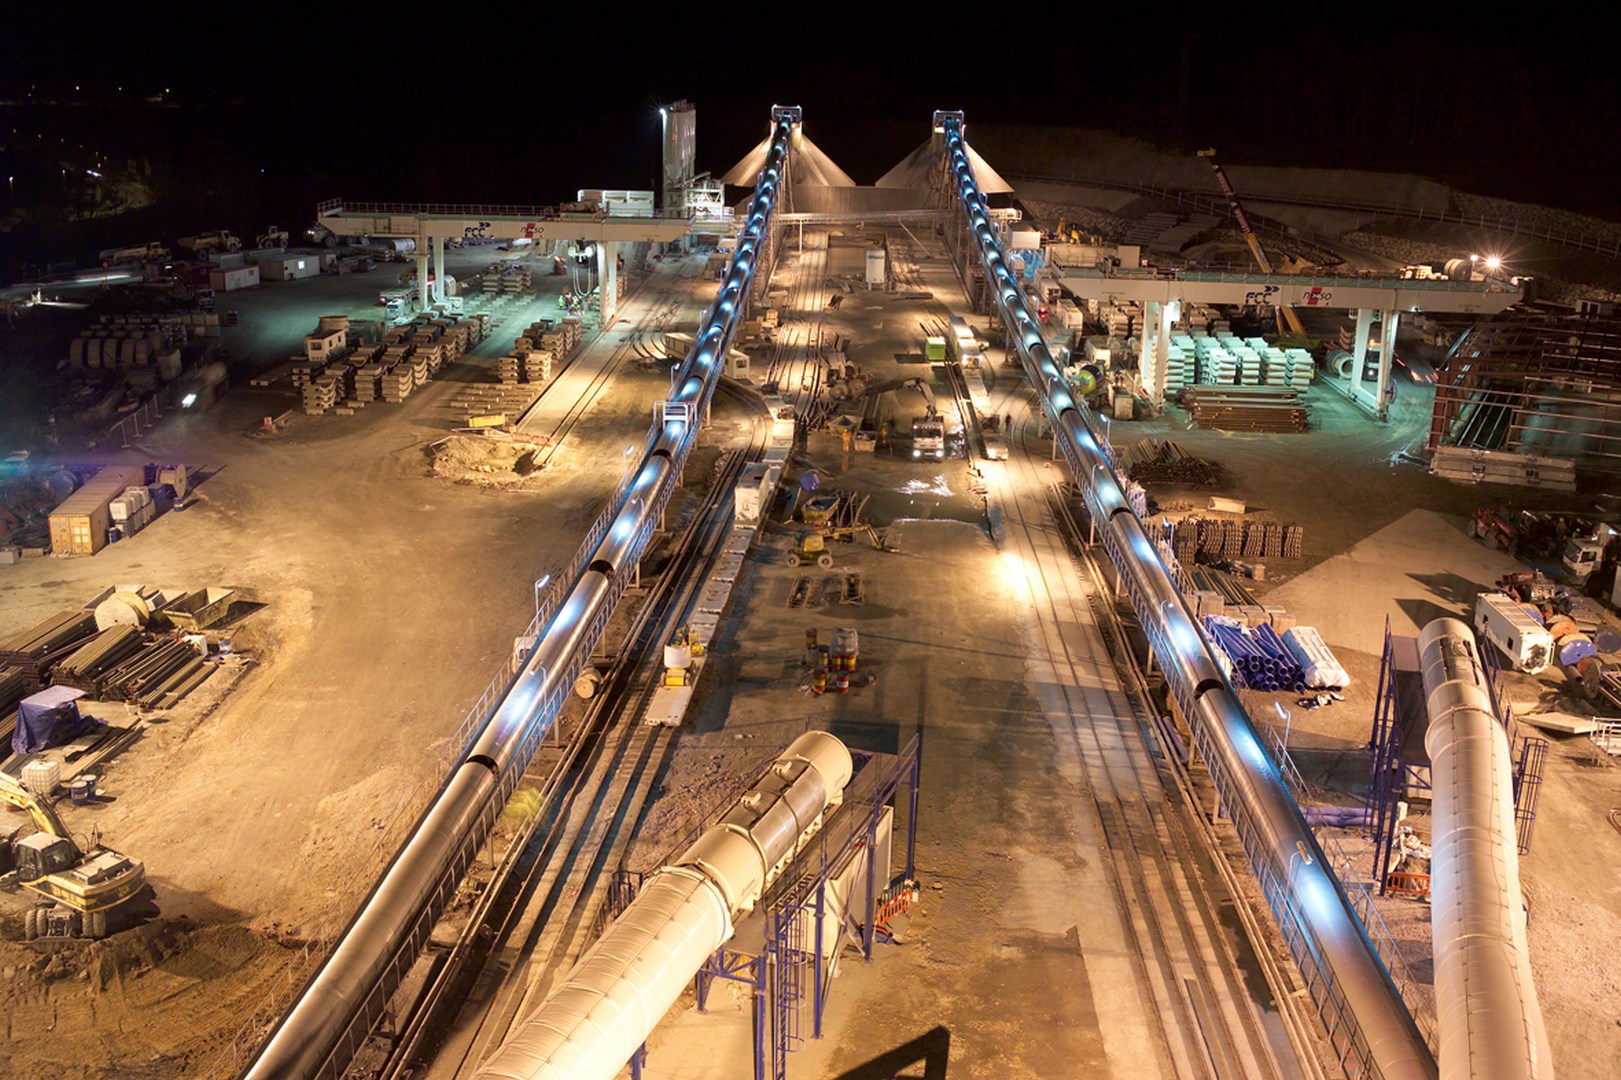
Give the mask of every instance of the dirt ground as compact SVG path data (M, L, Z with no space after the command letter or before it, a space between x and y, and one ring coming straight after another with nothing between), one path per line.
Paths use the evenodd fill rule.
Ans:
M116 802L68 818L147 863L160 913L151 924L103 943L54 947L0 943L0 1005L10 1017L0 1071L21 1075L192 1075L285 972L296 947L346 919L436 780L444 744L533 611L530 582L564 564L617 472L600 467L644 428L663 375L629 368L576 434L581 447L514 492L491 492L428 477L421 447L449 430L448 397L526 321L548 313L544 298L510 313L483 350L399 407L371 406L352 417L298 418L275 438L258 435L260 418L289 408L289 393L236 387L213 412L171 418L135 451L106 459L194 461L211 469L192 508L89 560L34 560L0 569L0 632L28 625L115 582L236 586L265 605L244 624L239 646L257 664L213 714L153 727L102 778ZM849 965L830 1035L790 1064L797 1075L875 1076L925 1061L950 1062L953 1076L1048 1075L1056 1058L1085 1069L1104 1061L1104 1041L1057 909L1089 867L1065 805L1067 788L1022 680L1012 592L984 566L995 554L960 461L929 468L883 456L850 458L819 442L810 449L828 484L871 491L874 523L892 525L901 554L839 547L839 564L867 572L867 605L788 610L785 531L757 550L732 603L745 616L715 650L697 724L683 735L634 855L649 861L721 806L801 729L822 725L869 749L892 749L919 727L928 728L919 859L928 892L903 945L874 966ZM1190 431L1180 416L1115 425L1115 441L1168 436L1222 465L1228 479L1211 491L1153 490L1166 503L1229 495L1268 518L1305 525L1306 558L1269 565L1262 596L1284 598L1339 651L1357 680L1343 705L1296 715L1291 740L1327 802L1354 798L1377 668L1366 643L1385 621L1455 607L1494 570L1456 525L1482 501L1544 506L1553 496L1452 486L1399 459L1428 423L1424 389L1403 383L1391 423L1376 426L1325 387L1313 390L1314 431L1295 437ZM1533 957L1561 1076L1608 1077L1621 1054L1621 996L1611 943L1621 914L1621 850L1602 813L1621 802L1621 772L1585 765L1579 743L1554 745L1533 854L1522 862L1531 912ZM239 299L238 374L278 364L322 313L368 309L377 276L280 285ZM849 335L855 362L909 376L928 371L893 361L917 348L916 318L933 307L855 292L828 325ZM870 686L814 700L797 689L805 626L859 625ZM717 1060L745 1069L746 1017L728 1006L696 1036ZM1426 939L1419 906L1390 915L1405 945ZM849 1003L892 1000L905 1020L879 1025ZM654 1041L653 1076L682 1074ZM0 895L0 909L15 925L22 899ZM994 394L1029 393L1017 379L1002 379ZM1029 779L1002 788L992 778L1011 772ZM671 1025L708 1023L684 1012ZM1528 702L1549 688L1522 686Z
M293 417L280 435L263 436L259 421L292 406L291 391L237 386L211 411L170 417L136 448L98 461L190 461L207 474L186 513L168 513L136 536L87 559L32 559L0 569L0 632L22 628L117 583L232 586L264 606L244 622L233 643L254 664L222 705L208 716L148 726L140 741L100 771L106 805L63 809L71 831L98 829L107 843L145 862L158 913L143 930L102 943L51 947L19 943L23 895L0 896L7 941L0 942L0 968L20 973L0 986L0 1004L13 1018L0 1052L0 1072L43 1076L108 1069L107 1075L194 1075L284 972L298 945L330 935L348 916L440 779L448 740L533 613L534 581L564 565L618 475L599 466L597 447L617 462L622 446L645 431L663 375L627 368L549 467L519 491L493 492L430 477L423 447L449 432L454 414L443 404L508 346L514 329L548 313L546 297L515 305L484 345L399 406L374 405L353 416ZM354 277L295 283L253 295L233 343L246 366L272 366L344 293L358 309L374 286Z

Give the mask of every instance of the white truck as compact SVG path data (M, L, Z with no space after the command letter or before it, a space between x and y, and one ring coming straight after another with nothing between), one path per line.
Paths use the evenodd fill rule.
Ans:
M1555 660L1555 643L1553 637L1540 621L1516 600L1502 593L1484 592L1478 596L1475 612L1475 627L1481 638L1489 641L1508 658L1515 669L1531 674L1541 672Z

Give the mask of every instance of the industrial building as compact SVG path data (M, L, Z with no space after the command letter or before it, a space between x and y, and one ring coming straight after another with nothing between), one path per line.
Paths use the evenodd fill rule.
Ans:
M1120 227L1052 176L1037 200L970 142L973 117L952 109L915 118L921 143L872 186L860 185L807 135L807 107L772 106L767 136L717 181L698 173L694 108L662 107L660 191L584 187L560 207L323 201L319 229L351 246L396 245L415 262L411 310L391 281L348 280L331 254L222 254L207 274L219 292L286 283L234 299L261 329L248 365L218 358L179 379L180 415L128 439L230 460L140 544L111 550L107 574L208 572L184 599L110 580L97 603L174 610L172 630L118 630L80 662L152 663L189 690L230 663L236 689L106 766L118 804L64 803L62 812L149 840L152 888L202 925L172 951L217 949L231 1007L190 1062L209 1075L249 1077L755 1077L952 1074L1409 1078L1579 1076L1618 1042L1563 951L1579 912L1621 920L1620 902L1583 886L1621 858L1603 848L1572 860L1574 820L1618 787L1603 763L1621 751L1620 623L1598 595L1619 554L1594 477L1614 473L1618 381L1609 315L1550 313L1495 276L1407 274L1353 253L1314 265L1280 245L1330 245L1249 213L1209 151L1220 194L1106 193ZM48 514L52 554L95 554L156 517L143 470L113 461ZM1547 534L1592 556L1573 564L1484 536L1476 499L1567 509ZM170 355L162 322L75 340L70 368L118 373ZM166 831L225 772L236 803L190 850ZM70 610L1 659L45 680L55 631L104 614ZM41 610L90 572L17 561ZM264 881L206 866L250 833L263 848ZM238 909L261 921L223 946L205 936ZM29 939L70 922L29 915ZM161 917L119 908L146 935ZM1078 219L1118 232L1080 237ZM320 762L285 752L315 741Z

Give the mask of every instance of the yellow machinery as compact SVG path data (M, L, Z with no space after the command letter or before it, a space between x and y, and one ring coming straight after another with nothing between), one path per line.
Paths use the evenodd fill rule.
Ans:
M831 553L827 549L827 541L853 542L858 538L864 538L875 550L886 551L899 550L886 544L883 538L871 525L864 523L852 526L830 526L805 531L799 538L798 546L787 553L786 562L792 568L814 562L821 569L831 569L834 561Z
M796 568L802 565L813 562L822 569L831 569L834 561L831 553L827 551L823 532L810 530L801 534L797 547L789 551L786 557L787 565Z
M0 773L0 800L27 811L40 831L17 841L13 846L19 883L56 903L52 907L32 907L25 918L25 937L68 936L104 937L108 932L110 913L140 892L145 883L144 864L96 843L85 853L73 841L50 805L39 800L10 775Z
M705 650L703 644L697 639L688 626L682 626L665 647L664 654L665 669L664 685L670 687L687 686L692 674L692 659L703 656Z
M1270 275L1274 273L1274 268L1260 244L1258 235L1252 227L1224 170L1216 160L1214 147L1196 152L1198 157L1205 158L1213 170L1219 185L1241 230L1242 235L1262 273ZM1299 338L1306 338L1306 333L1298 317L1288 305L1278 305L1279 324L1286 323L1288 331Z

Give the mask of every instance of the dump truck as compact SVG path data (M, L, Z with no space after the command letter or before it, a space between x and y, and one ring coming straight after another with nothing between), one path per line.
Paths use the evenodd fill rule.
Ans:
M197 255L201 255L212 252L235 252L241 249L241 241L227 230L217 230L193 236L180 238L177 244L180 248Z
M119 249L107 249L100 253L101 262L108 266L151 262L167 262L171 255L170 250L158 241L151 241L144 245Z
M84 852L74 842L51 806L9 775L0 772L0 800L28 812L39 831L18 840L11 846L18 883L52 902L30 909L25 918L25 938L30 940L41 937L104 937L111 931L116 913L142 890L145 884L144 864L97 843Z

